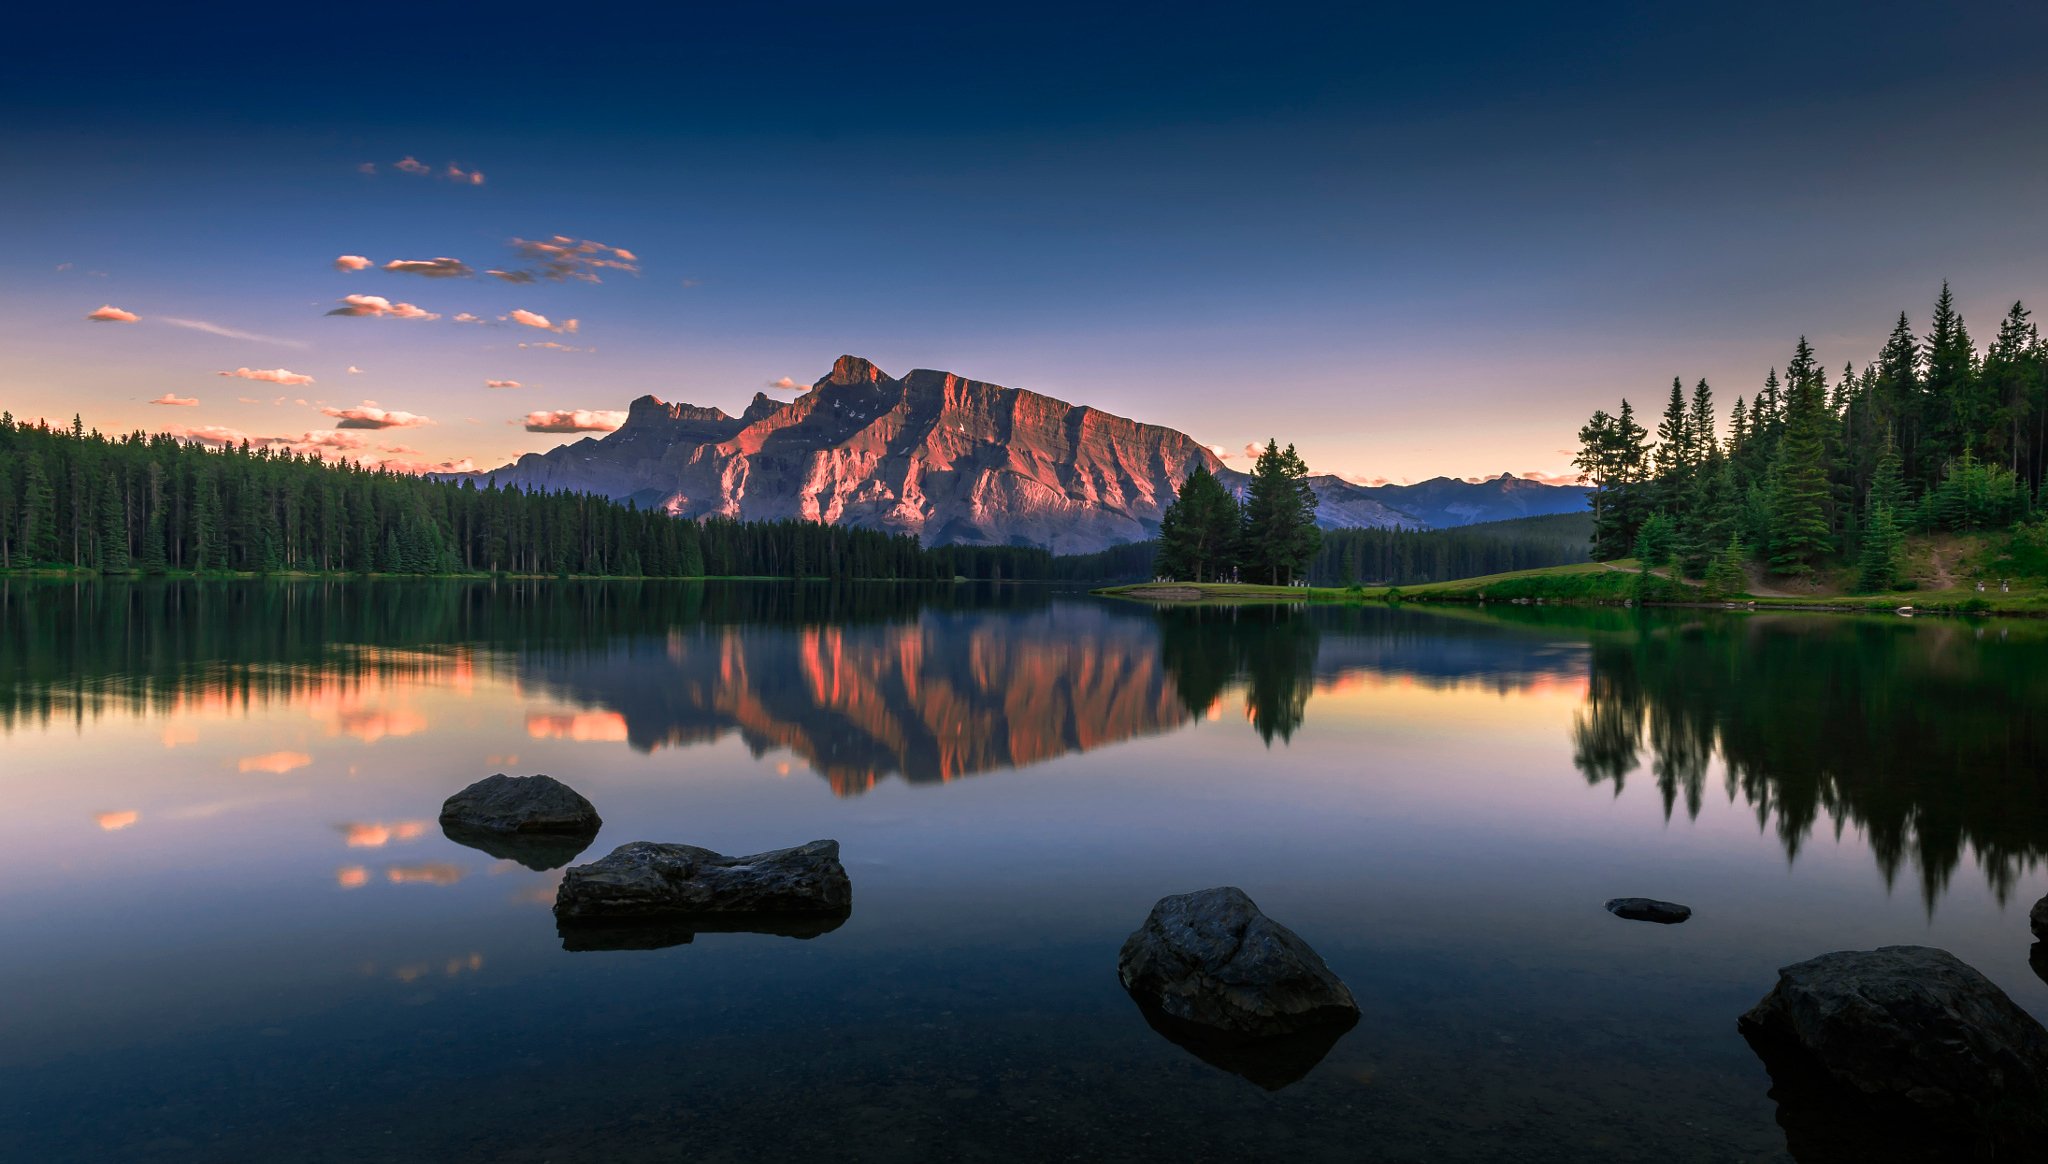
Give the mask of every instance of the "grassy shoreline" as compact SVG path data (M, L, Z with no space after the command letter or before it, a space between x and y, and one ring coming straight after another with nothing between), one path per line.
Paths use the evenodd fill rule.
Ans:
M1355 604L1412 602L1491 603L1676 607L1854 613L1973 614L2048 617L2048 589L2034 584L2003 593L1992 588L1979 594L1972 585L1863 595L1816 592L1811 594L1746 594L1712 598L1696 585L1656 575L1644 579L1632 560L1529 570L1403 587L1292 587L1229 583L1144 583L1098 588L1091 593L1108 597L1165 604L1220 605L1271 603Z

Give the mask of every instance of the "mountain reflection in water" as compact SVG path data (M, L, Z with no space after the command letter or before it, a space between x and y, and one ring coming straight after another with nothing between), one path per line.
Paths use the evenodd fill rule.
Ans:
M2048 669L2040 665L2048 627L2037 623L1538 608L1438 609L1296 606L1153 608L1028 587L588 582L293 582L0 583L0 728L114 714L161 717L166 748L191 740L195 716L231 717L270 702L304 709L329 733L368 742L438 730L407 693L508 681L542 701L524 720L532 738L624 743L642 752L707 743L734 734L757 755L785 750L843 795L861 794L892 775L918 786L1043 762L1241 712L1269 749L1313 726L1317 701L1393 683L1431 689L1584 692L1570 735L1578 771L1620 794L1645 766L1668 815L1699 816L1710 788L1747 805L1795 861L1817 828L1863 832L1887 884L1912 864L1930 909L1966 858L1978 864L2001 899L2048 845ZM302 776L313 751L295 747L241 757L250 775ZM353 846L410 826L342 825ZM96 819L104 832L133 826L135 814L114 807ZM573 856L543 852L519 858L541 869ZM445 870L408 870L402 880L446 881Z

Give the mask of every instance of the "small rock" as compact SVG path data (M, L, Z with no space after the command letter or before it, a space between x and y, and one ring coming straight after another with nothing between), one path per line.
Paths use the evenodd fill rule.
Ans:
M1304 940L1268 917L1238 888L1222 887L1159 899L1142 926L1123 943L1118 964L1120 980L1140 1003L1154 1008L1165 1018L1194 1026L1213 1038L1256 1039L1292 1034L1318 1027L1355 1024L1359 1010L1351 993Z
M2030 929L2036 938L2042 940L2048 940L2048 896L2045 896L2034 904L2030 911L2029 918Z
M673 918L707 914L843 914L850 911L850 884L835 840L821 840L795 847L736 857L689 845L631 842L596 861L566 870L553 908L559 922L635 918Z
M1632 897L1609 900L1605 905L1605 909L1616 916L1629 920L1646 921L1662 924L1676 924L1686 921L1693 914L1689 907L1675 903L1646 898Z
M562 783L548 776L514 777L500 773L478 781L445 800L439 819L441 825L494 833L595 834L603 823L590 801Z
M1977 1147L2032 1144L2048 1126L2048 1032L1983 975L1944 950L1915 946L1893 946L1876 950L1834 952L1781 969L1776 987L1737 1024L1773 1075L1777 1090L1809 1103L1815 1094L1868 1109L1877 1118L1916 1127L1938 1126L1968 1137Z

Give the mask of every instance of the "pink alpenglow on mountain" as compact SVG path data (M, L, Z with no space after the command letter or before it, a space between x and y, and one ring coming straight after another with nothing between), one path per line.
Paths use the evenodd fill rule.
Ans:
M815 520L916 535L924 544L1038 545L1059 553L1084 553L1153 536L1180 483L1198 462L1235 490L1247 480L1193 438L1170 428L1145 424L1038 394L930 370L916 370L897 380L859 357L842 356L811 389L787 404L758 393L741 415L644 396L632 402L618 431L534 454L484 476L501 484L592 493L664 509L679 516ZM1326 475L1311 480L1323 503L1318 521L1326 527L1419 527L1431 523L1377 500L1371 490Z

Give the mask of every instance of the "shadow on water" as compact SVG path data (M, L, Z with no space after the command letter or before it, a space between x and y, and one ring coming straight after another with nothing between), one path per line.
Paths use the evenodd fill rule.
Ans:
M1333 1023L1288 1035L1256 1040L1232 1040L1219 1038L1215 1033L1167 1014L1136 997L1132 1000L1152 1030L1209 1065L1243 1078L1268 1091L1278 1091L1305 1078L1358 1022L1355 1015L1340 1023Z
M661 949L691 943L698 934L751 933L807 940L838 930L851 916L847 913L766 915L706 914L612 922L578 921L572 923L557 921L557 931L565 951L576 952Z

